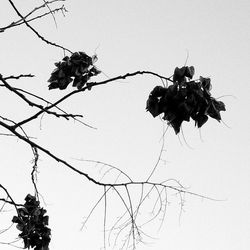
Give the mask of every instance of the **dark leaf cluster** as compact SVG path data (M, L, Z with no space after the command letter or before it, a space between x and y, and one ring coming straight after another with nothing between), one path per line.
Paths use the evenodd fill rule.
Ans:
M85 85L92 76L98 75L101 71L97 69L94 65L95 61L97 60L97 56L90 57L86 53L82 52L75 52L69 57L65 56L62 61L55 63L56 68L51 74L51 76L48 81L49 83L49 89L55 89L59 88L61 90L66 89L71 82L73 82L73 87L80 89Z
M51 230L47 227L48 223L49 217L45 215L47 211L40 207L40 202L35 199L37 198L29 194L25 197L25 202L23 206L17 210L19 216L14 216L12 220L13 223L17 223L17 229L22 232L18 235L24 240L24 248L34 248L34 250L49 250L49 244L51 239L50 234L51 236Z
M190 121L190 117L195 121L195 125L199 128L207 122L209 116L219 121L221 120L220 111L225 111L225 104L222 102L217 100L211 96L210 90L212 89L210 78L206 78L202 77L198 80L192 80L194 73L194 67L185 66L181 68L176 67L173 77L173 84L167 87L157 86L152 90L147 101L146 110L150 112L154 118L155 117L163 113L163 119L168 121L175 131L176 135L180 132L180 128L183 121Z

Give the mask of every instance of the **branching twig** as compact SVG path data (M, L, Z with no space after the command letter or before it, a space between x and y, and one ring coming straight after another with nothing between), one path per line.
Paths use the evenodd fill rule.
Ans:
M50 112L47 108L28 99L24 94L20 93L21 92L25 93L43 101L47 103L48 104L52 105L52 103L36 95L22 89L16 88L11 86L6 80L7 79L18 79L22 77L32 77L34 76L30 74L26 75L3 77L0 73L0 81L4 82L3 83L3 85L0 85L5 87L12 92L13 92L18 96L30 106L32 107L36 107L40 109L42 114L44 112L48 114L53 115L58 118L62 117L66 119L67 120L69 120L69 118L72 118L77 121L88 127L95 129L94 127L75 118L78 117L83 117L82 115L78 115L70 114L66 113L66 112L55 105L54 107L63 112L63 114L59 114L55 112L51 111ZM18 124L17 122L16 127L20 127L21 124Z
M62 11L67 12L63 4L60 8L56 8L40 15L38 15L29 19L26 19L30 16L39 10L45 7L46 7L46 5L53 4L51 3L62 1L62 2L66 0L51 0L53 1L48 1L45 3L37 7L36 7L22 18L20 20L13 22L8 25L4 27L0 28L0 33L5 31L6 30L20 25L25 24L25 19L27 23L28 23L35 20L42 18L52 13L52 14L58 12L58 11Z
M11 200L9 201L5 199L2 200L1 198L1 200L10 204L14 205L14 206L16 210L18 215L18 211L17 206L22 206L22 205L15 203L13 199L9 193L7 189L8 188L6 188L1 184L0 183L0 188L2 188L5 192L7 196L7 197Z
M116 170L117 171L127 178L130 182L134 182L132 180L125 172L118 168L113 165L100 161L95 160L81 159L75 159L77 160L85 162L95 163L97 164L101 164L108 167L112 170ZM106 175L106 172L105 173Z
M93 82L87 83L87 86L82 88L82 89L75 90L67 94L54 103L50 105L42 110L18 123L17 122L17 127L29 122L32 120L36 119L39 116L44 112L46 112L52 108L56 106L64 101L69 98L69 97L79 93L83 92L99 85L102 85L119 80L134 76L139 75L147 74L156 76L162 79L166 79L170 81L173 81L169 78L165 77L153 72L149 71L135 71L137 72L130 73L112 78L109 79L104 81L98 82Z
M11 5L19 17L23 20L27 27L31 29L36 35L39 38L46 43L53 46L63 49L65 51L67 51L72 54L73 52L70 50L64 47L53 42L51 42L46 39L37 32L25 19L19 11L14 4L12 0L8 0Z
M1 200L2 202L10 204L16 206L23 206L23 204L19 204L12 201L10 201L4 198L0 198L0 202ZM1 189L2 187L2 185L0 184Z
M216 201L220 201L206 196L194 193L186 190L180 187L180 188L175 187L170 185L167 185L163 183L142 181L132 181L117 183L105 183L96 181L96 180L88 175L88 174L81 171L70 164L66 161L58 157L45 148L23 136L15 130L15 126L11 126L4 123L4 122L0 121L0 126L4 127L15 135L20 139L25 142L29 145L33 147L35 147L43 152L51 158L64 165L73 171L85 177L86 179L99 186L116 187L124 186L129 185L143 185L141 184L155 185L161 187L165 187L174 191L188 194L193 195L198 197Z
M106 186L104 186L105 188L105 192L103 194L98 200L95 204L86 218L83 222L82 225L81 230L82 230L88 221L90 217L94 211L95 209L102 200L103 198L107 199L105 197L107 193L111 188L110 186L108 189L109 190L106 190Z
M163 221L166 214L166 209L168 202L167 190L171 190L179 195L180 205L180 216L183 209L184 201L184 196L187 194L211 200L216 200L205 196L188 191L181 183L174 179L170 179L160 182L155 182L151 180L161 159L164 148L164 138L165 130L163 133L163 141L160 153L156 163L147 178L142 181L135 181L123 171L116 167L99 161L87 160L82 161L101 164L105 167L101 180L98 180L68 162L64 159L49 151L49 149L33 141L31 137L28 137L22 126L38 118L46 113L58 117L62 117L66 119L72 118L78 121L75 117L84 117L80 115L69 114L57 106L74 95L91 89L97 86L111 83L121 80L140 75L149 75L160 78L165 88L165 81L173 82L172 78L163 76L151 71L137 71L125 74L97 82L87 82L85 86L80 89L74 90L52 103L39 96L19 88L12 87L7 81L13 79L17 80L21 78L30 77L35 77L31 74L23 74L16 76L12 75L4 78L0 73L0 80L3 84L0 85L16 95L29 105L40 109L35 114L26 118L19 122L15 122L7 118L0 116L0 126L8 130L12 134L4 134L15 136L31 147L34 158L32 163L31 179L34 187L37 200L39 195L36 183L36 178L39 155L42 152L75 173L80 175L85 179L98 186L103 188L103 192L90 211L83 223L82 228L84 227L99 204L104 200L103 234L104 244L104 249L106 249L106 243L110 241L111 232L117 232L114 242L115 245L120 235L126 235L122 246L128 248L131 244L134 250L137 243L142 241L142 235L148 235L141 230L141 227L159 218ZM8 0L14 10L21 19L3 28L0 28L0 32L13 27L24 24L40 39L44 42L68 52L73 53L69 49L50 41L45 38L34 28L29 24L33 21L51 14L55 22L54 13L59 10L65 11L64 6L53 10L50 8L49 4L59 1L65 0L53 0L49 1L43 0L44 4L34 9L25 16L22 15L15 5L12 0ZM107 220L107 195L110 190L114 190L124 208L122 215L116 221L111 227L108 239L106 234ZM150 197L152 193L156 198L149 218L143 223L138 222L143 205L145 206L146 199ZM18 215L18 207L24 205L15 203L8 191L4 186L0 184L0 188L6 193L7 198L0 198L0 201L15 206ZM103 180L105 176L113 172L118 173L115 181L108 182ZM49 8L49 12L30 18L30 16L40 9L45 7ZM134 201L133 191L130 189L134 187L141 187L139 194L139 200ZM48 104L44 106L30 100L32 97ZM53 108L57 108L61 113L52 111ZM125 181L121 181L120 175L124 177ZM80 121L83 125L88 125ZM121 192L125 190L125 195Z

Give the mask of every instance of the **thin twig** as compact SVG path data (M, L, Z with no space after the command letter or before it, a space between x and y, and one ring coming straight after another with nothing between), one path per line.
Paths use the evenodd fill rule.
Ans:
M37 32L25 19L19 11L14 4L12 0L8 0L11 5L19 17L23 20L27 27L31 29L36 35L39 38L46 43L53 46L63 49L65 51L67 51L72 54L73 52L70 50L64 47L53 42L51 42L46 39Z
M166 77L160 75L156 73L149 71L135 71L137 72L130 73L112 78L109 79L104 81L98 82L93 82L87 83L87 86L81 89L77 90L75 90L67 94L54 103L33 115L22 121L18 123L17 122L17 127L29 122L32 120L36 119L39 116L45 111L47 111L52 108L56 106L64 101L69 98L69 97L82 92L89 90L94 87L112 82L116 81L120 79L123 79L134 76L139 75L147 74L156 76L163 79L168 79L169 81L173 81L172 80Z
M20 20L13 22L8 25L4 27L0 28L0 33L3 32L8 29L24 24L24 20L25 18L26 22L30 22L44 17L52 13L59 12L57 11L61 11L59 10L67 12L63 4L61 7L54 9L50 11L34 17L29 19L26 19L30 16L39 10L47 6L45 5L51 4L55 2L63 2L66 0L53 0L51 1L46 1L46 4L43 4L37 7L36 7L27 14L20 19Z

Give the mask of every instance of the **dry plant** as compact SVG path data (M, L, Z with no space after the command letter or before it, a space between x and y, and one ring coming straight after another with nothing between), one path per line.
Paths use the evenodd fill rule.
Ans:
M33 78L34 74L25 74L6 76L0 74L0 87L4 88L30 106L37 110L36 113L20 121L16 121L0 115L0 126L9 132L4 136L14 136L31 147L33 156L31 178L34 188L33 196L29 194L25 197L26 202L22 204L15 202L5 186L0 184L4 197L0 198L2 204L0 212L3 212L5 205L14 206L16 213L12 220L21 232L19 236L24 241L24 248L33 248L39 250L48 250L50 239L50 231L48 227L48 216L45 216L46 210L40 207L40 196L37 184L37 171L40 152L44 154L61 164L103 190L102 194L96 202L83 223L82 228L84 227L99 204L104 204L103 217L104 250L110 246L114 247L118 246L122 249L135 248L138 243L143 242L144 238L151 237L144 232L143 228L148 224L159 219L159 228L164 220L171 192L179 196L181 208L187 194L209 199L209 198L189 191L178 181L174 179L169 179L158 182L152 181L152 177L161 160L164 149L164 139L160 153L156 162L147 178L137 181L118 168L103 162L93 160L77 159L100 168L100 178L96 179L86 172L81 170L45 147L35 142L34 138L30 137L24 126L37 119L41 118L45 113L51 116L68 120L72 119L86 126L91 126L82 121L82 114L70 114L59 106L73 96L84 93L96 87L139 75L150 75L160 79L164 86L156 86L150 94L147 103L147 110L155 117L163 114L162 119L167 121L168 126L174 128L175 132L179 133L182 121L189 121L191 117L199 128L207 121L209 116L220 121L220 111L225 111L225 105L212 97L210 92L211 86L210 79L201 77L197 80L192 80L194 73L194 67L185 66L181 68L176 68L172 77L166 77L150 71L138 71L121 75L98 82L92 81L92 77L102 72L95 65L98 56L90 56L83 52L73 52L65 47L50 41L39 33L32 25L33 21L52 15L55 22L55 17L59 12L64 15L67 11L64 5L58 6L63 0L43 1L45 3L22 15L12 0L7 0L18 15L19 19L0 29L0 33L24 24L42 41L68 54L62 60L55 64L56 68L51 74L49 81L49 89L57 89L62 90L68 88L71 82L74 89L56 101L52 102L41 96L24 89L12 86L11 81L16 81L22 78ZM108 221L108 211L113 202L117 198L122 208L120 214ZM1 235L6 232L8 228L0 231ZM1 243L12 245L15 242ZM105 181L108 179L113 181Z

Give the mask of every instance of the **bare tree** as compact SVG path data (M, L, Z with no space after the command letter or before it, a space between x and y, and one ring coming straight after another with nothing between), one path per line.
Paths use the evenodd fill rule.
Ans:
M107 85L113 82L140 75L150 75L162 81L162 86L156 86L148 96L146 108L154 117L161 117L162 122L173 129L177 135L180 131L182 122L194 120L197 127L204 126L209 116L219 121L221 120L220 112L225 110L224 103L213 98L210 93L211 87L210 79L201 77L196 80L192 80L194 75L194 67L185 66L174 70L173 76L169 77L163 76L151 71L136 71L97 82L93 80L102 71L95 66L97 55L90 56L83 52L74 52L67 48L51 41L43 36L31 25L34 21L51 15L56 23L55 15L60 13L64 15L67 11L64 5L58 6L63 0L44 1L44 3L25 14L21 13L12 0L7 0L19 18L4 27L0 28L0 33L18 26L24 25L33 32L35 36L43 42L57 49L63 50L65 57L55 64L55 68L49 79L49 89L64 90L72 84L73 90L57 100L51 101L26 89L15 87L11 82L26 78L33 78L34 74L28 73L5 76L1 71L0 78L0 86L34 109L34 113L20 120L13 120L5 116L0 115L0 127L5 130L4 136L14 136L31 148L33 156L31 175L31 180L34 189L25 197L25 203L15 201L6 187L0 183L0 188L3 192L0 198L2 213L5 206L13 206L16 212L13 216L12 221L20 232L19 237L23 240L24 248L31 248L43 250L48 249L51 233L48 224L47 211L40 206L41 197L37 183L37 175L40 153L54 160L91 183L102 190L102 194L87 216L82 227L86 224L97 206L104 202L103 219L104 249L108 243L114 246L118 245L122 248L136 248L137 243L143 242L143 238L148 236L143 232L143 226L159 218L163 223L166 212L168 201L168 194L172 192L178 195L182 205L185 193L208 199L210 198L188 191L180 182L174 179L164 179L159 182L153 182L152 177L161 159L164 148L164 139L157 161L146 179L137 181L117 167L100 161L94 160L78 159L89 164L95 165L102 169L101 178L94 177L90 174L79 169L65 159L61 158L47 147L39 144L31 137L26 125L37 119L41 119L44 114L61 119L61 122L72 119L84 126L92 127L83 121L82 114L71 114L59 106L76 95L82 95L86 92L101 85ZM114 197L118 197L123 207L123 211L115 221L110 225L107 220L107 206ZM150 195L150 218L145 215L145 210L148 206L148 199ZM14 245L14 242L8 242L4 244ZM3 229L0 233L4 233L9 229ZM17 106L15 111L19 112ZM0 105L7 105L5 102Z

